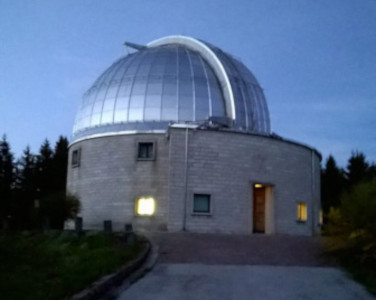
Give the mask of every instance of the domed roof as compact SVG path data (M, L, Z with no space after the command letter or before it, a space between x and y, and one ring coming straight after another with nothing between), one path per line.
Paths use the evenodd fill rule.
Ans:
M253 75L243 64L218 48L209 44L192 38L180 36L171 36L154 41L143 47L136 52L121 58L115 62L96 80L92 86L84 95L76 117L73 133L73 140L98 134L110 134L122 132L137 131L146 132L165 131L170 123L178 123L193 122L202 123L210 117L226 117L232 120L233 129L263 133L270 133L270 123L267 105L262 89Z

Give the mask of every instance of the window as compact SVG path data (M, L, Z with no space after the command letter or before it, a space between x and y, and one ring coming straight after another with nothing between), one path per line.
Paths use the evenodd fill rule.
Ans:
M138 145L138 150L137 159L140 160L154 160L155 158L155 150L154 143L152 142L139 142Z
M210 213L211 206L210 199L210 195L206 194L194 194L193 205L193 213L197 213L208 214Z
M77 150L73 150L72 155L72 167L79 167L80 163L81 149L75 149Z
M300 222L306 222L307 220L307 207L306 203L302 202L299 202L297 206L297 221Z
M136 201L136 215L143 216L150 216L154 214L155 210L155 202L154 198L150 197L141 197L143 198L138 198Z

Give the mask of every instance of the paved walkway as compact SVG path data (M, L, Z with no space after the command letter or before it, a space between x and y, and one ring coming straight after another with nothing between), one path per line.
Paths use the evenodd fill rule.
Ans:
M322 255L322 239L302 237L254 235L250 236L228 235L209 235L186 233L155 233L148 236L159 248L159 256L158 263L152 271L120 295L119 300L133 299L152 300L187 299L260 299L264 300L273 299L339 299L343 300L362 299L375 299L361 286L352 280L343 272L337 268L335 262L329 260Z
M159 245L159 262L164 263L192 263L246 265L270 265L293 266L335 266L335 263L323 255L322 250L323 242L322 238L318 238L299 236L277 235L273 236L267 235L229 235L207 234L183 233L149 233L148 238L155 244Z

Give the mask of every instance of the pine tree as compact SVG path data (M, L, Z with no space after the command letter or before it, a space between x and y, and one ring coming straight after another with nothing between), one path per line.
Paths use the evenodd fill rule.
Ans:
M56 142L54 151L53 160L53 170L54 186L53 186L56 191L61 191L65 192L66 186L67 169L68 157L68 141L66 137L60 136L58 141Z
M46 139L42 145L39 152L37 165L38 167L38 186L40 190L40 215L44 223L48 222L50 228L57 229L62 229L66 219L71 216L72 211L76 211L79 207L79 202L73 197L67 197L65 192L67 170L68 152L68 142L67 138L60 136L55 146L55 151L52 151L49 143Z
M321 188L322 196L322 206L324 214L328 214L330 207L339 207L340 203L340 199L342 194L344 190L344 173L341 169L337 167L334 157L331 154L326 161L325 169L322 172Z
M369 180L371 176L370 175L371 170L369 165L366 161L365 155L362 152L354 151L348 161L348 163L346 173L346 186L348 190L350 190L357 184L365 180Z
M0 142L0 216L3 222L3 227L7 227L8 219L11 214L11 204L12 190L14 185L15 179L15 168L13 158L13 154L11 153L10 146L6 138L6 135L3 135L2 139Z
M17 163L18 167L17 182L17 191L16 196L14 200L16 203L16 209L15 214L17 218L17 224L16 224L18 228L28 229L36 227L36 217L35 202L38 196L37 193L37 157L31 153L29 145L23 152L23 155Z
M41 146L39 153L37 157L37 188L41 198L53 192L53 184L54 180L53 175L53 152L51 148L48 140L46 139Z

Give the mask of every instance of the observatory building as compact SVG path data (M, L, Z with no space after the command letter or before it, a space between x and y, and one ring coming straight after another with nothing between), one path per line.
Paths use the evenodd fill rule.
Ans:
M186 231L208 233L277 234L312 235L319 232L320 189L320 154L314 149L302 144L284 139L272 133L267 103L262 89L255 77L245 65L224 51L206 42L185 36L169 36L151 42L145 46L125 43L136 51L115 61L94 83L84 95L76 116L69 152L67 190L79 197L82 207L80 214L84 229L101 229L105 220L111 220L114 230L122 230L125 223L132 223L135 230L151 230Z

